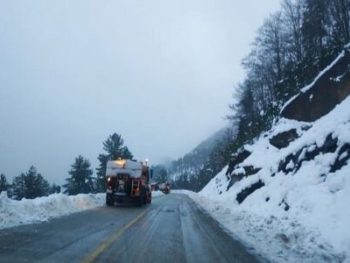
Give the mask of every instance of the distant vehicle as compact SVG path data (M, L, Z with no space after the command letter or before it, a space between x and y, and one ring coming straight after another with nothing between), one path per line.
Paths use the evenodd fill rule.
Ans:
M117 203L132 202L142 206L143 204L147 204L151 203L152 196L151 191L149 184L149 181L151 174L150 168L146 165L141 162L130 160L124 160L126 159L121 160L107 161L106 178L107 182L106 197L106 206L113 206L115 202Z
M154 182L152 183L151 184L151 190L154 191L158 191L159 190L159 186L158 183Z
M159 184L159 190L163 192L165 194L169 194L170 192L170 185L167 181L166 183L163 183Z

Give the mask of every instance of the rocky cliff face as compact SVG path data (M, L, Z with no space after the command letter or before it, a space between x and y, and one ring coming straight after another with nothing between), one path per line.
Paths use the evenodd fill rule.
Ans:
M338 104L346 98L350 93L350 46L343 49L343 51L328 67L321 72L311 84L301 90L301 92L290 100L281 111L281 116L290 119L301 121L311 122L316 120L328 113Z
M233 211L230 217L236 218L237 228L245 228L242 237L249 239L249 233L253 233L251 240L252 244L261 237L260 241L278 245L281 241L289 244L289 252L293 253L293 257L287 255L286 258L299 258L303 262L308 255L310 262L347 262L350 258L350 237L347 230L350 213L347 208L350 197L350 126L350 95L350 52L347 47L331 65L319 74L311 84L304 88L302 92L289 101L282 111L282 118L275 122L271 130L264 133L252 144L247 144L233 155L230 164L220 173L199 193L203 196L209 196L214 202L223 205L223 217L228 211Z
M210 182L199 194L204 197L209 197L214 203L223 206L221 216L226 217L227 211L232 211L227 217L228 222L234 223L236 229L246 229L241 235L248 240L252 234L251 242L264 242L277 245L283 242L288 245L288 250L293 256L286 255L285 258L294 259L290 262L347 262L350 258L350 236L347 231L350 214L348 207L350 196L350 96L334 108L330 113L311 123L297 121L284 118L275 123L271 130L263 134L252 144L247 145L233 156L231 164L214 178ZM218 213L219 209L216 204L214 212ZM287 143L280 143L283 137ZM310 257L305 261L304 256ZM277 252L273 250L270 255Z

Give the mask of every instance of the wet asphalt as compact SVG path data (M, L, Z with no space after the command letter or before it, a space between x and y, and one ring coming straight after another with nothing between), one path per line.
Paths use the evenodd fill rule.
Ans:
M80 262L84 263L93 262L211 262L258 262L262 260L249 252L241 243L237 241L214 220L197 206L194 202L185 195L177 194L170 194L165 196L154 198L151 205L136 207L132 205L126 205L114 207L103 207L58 218L42 223L28 225L0 230L0 262Z

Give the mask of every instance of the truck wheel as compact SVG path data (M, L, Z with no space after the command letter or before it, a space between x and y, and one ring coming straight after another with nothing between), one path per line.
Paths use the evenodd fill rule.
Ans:
M111 195L112 194L106 194L106 205L109 206L113 206L114 205L114 201Z
M146 190L143 186L141 189L141 193L139 197L139 206L145 205L147 203Z
M151 203L152 199L152 194L149 190L146 195L146 203L149 204Z

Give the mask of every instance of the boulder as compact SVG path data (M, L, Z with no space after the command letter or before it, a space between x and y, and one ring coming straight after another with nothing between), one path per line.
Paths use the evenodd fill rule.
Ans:
M233 154L229 163L229 166L226 172L226 175L230 175L235 168L236 165L242 162L247 158L250 156L251 152L243 148L240 148L237 152Z
M315 144L310 145L306 145L294 153L287 155L285 159L280 162L278 167L278 171L282 171L286 174L291 172L295 173L300 169L303 162L313 160L320 154L333 153L337 151L338 145L338 138L334 137L333 138L333 134L328 134L323 144L320 148ZM340 165L334 164L335 167ZM342 153L346 151L345 149Z
M322 72L319 75L310 85L301 90L301 92L287 103L283 108L281 112L281 116L290 119L294 119L300 121L311 122L316 120L328 113L339 103L345 99L350 93L350 50L346 47L334 62Z
M254 183L237 194L236 199L239 204L240 204L251 194L265 185L261 180L259 180L255 183Z
M337 154L337 157L335 161L332 165L330 171L330 172L334 172L341 169L343 166L347 164L347 163L350 159L350 145L349 143L345 143L345 144L341 146Z
M245 176L248 176L253 175L257 173L262 169L260 168L256 168L252 166L244 166L243 168L245 172Z
M297 132L296 129L291 129L291 130L283 132L280 133L276 135L269 140L270 144L274 146L279 149L287 147L290 143L299 137Z
M229 190L233 184L239 181L243 178L247 176L253 175L257 173L262 169L260 168L255 168L254 166L248 165L250 166L246 166L240 167L237 169L231 172L229 178L230 180L226 190Z

